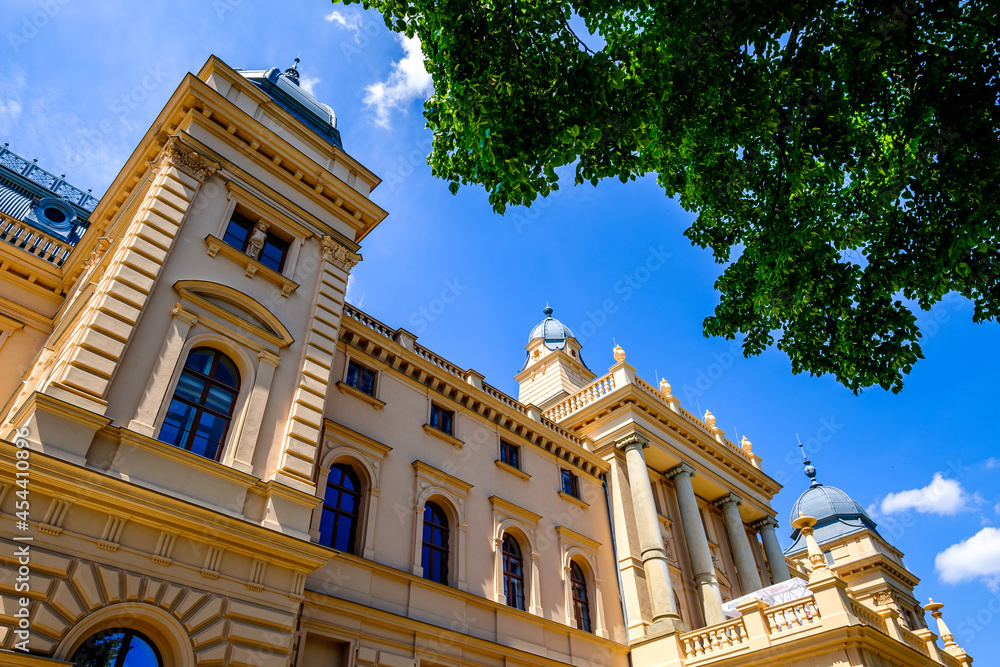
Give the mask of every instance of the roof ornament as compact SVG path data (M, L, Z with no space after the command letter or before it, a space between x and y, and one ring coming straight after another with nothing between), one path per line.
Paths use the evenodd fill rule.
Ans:
M299 85L300 77L297 67L300 61L299 57L295 57L293 66L285 70L284 75L287 78L293 83L298 86Z
M547 320L552 318L553 309L547 303L546 307L542 310L545 315Z
M796 435L802 455L805 467L804 470L805 475L811 479L810 487L820 486L821 484L816 479L817 470L811 463L806 454L802 443L797 434Z

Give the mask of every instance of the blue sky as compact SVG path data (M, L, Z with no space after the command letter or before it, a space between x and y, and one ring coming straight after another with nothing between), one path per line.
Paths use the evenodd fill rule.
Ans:
M616 340L645 379L667 378L685 407L697 414L710 409L731 439L748 435L769 474L787 487L776 499L782 544L788 546L788 510L809 481L803 475L795 434L807 445L822 482L841 488L874 512L884 536L905 553L908 568L922 578L917 597L939 600L958 642L984 662L1000 647L1000 430L995 383L1000 370L1000 325L973 325L971 305L951 297L918 318L924 325L924 354L899 396L873 388L856 397L829 377L792 376L788 359L773 348L755 359L742 359L734 342L702 337L701 322L718 301L712 286L722 267L681 235L693 219L647 178L637 182L566 187L533 207L495 216L481 191L468 187L450 196L445 183L432 179L424 160L431 140L420 111L429 86L415 47L386 30L378 14L323 2L252 3L246 0L176 1L169 3L88 3L80 0L6 1L0 24L0 141L78 186L101 194L185 73L198 70L213 52L231 66L252 69L288 66L301 51L303 81L337 112L346 150L384 179L371 197L390 215L363 243L364 261L355 269L350 296L354 303L391 326L408 328L427 346L461 366L483 372L490 383L516 396L515 374L523 364L525 339L547 301L584 342L584 359L598 375L613 363L611 348Z

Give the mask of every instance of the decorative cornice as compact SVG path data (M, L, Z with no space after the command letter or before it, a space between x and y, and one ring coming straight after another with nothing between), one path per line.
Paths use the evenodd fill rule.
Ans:
M168 166L173 166L201 182L218 170L221 165L203 157L196 152L183 145L175 137L171 137L161 151L154 167L154 171L158 172Z
M328 236L324 236L322 240L324 259L332 263L346 272L349 272L361 259L360 255L351 251L339 243L332 237Z

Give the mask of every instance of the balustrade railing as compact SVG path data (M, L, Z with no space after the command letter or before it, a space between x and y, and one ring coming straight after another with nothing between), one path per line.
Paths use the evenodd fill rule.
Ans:
M345 304L344 311L344 315L386 338L393 340L395 336L396 330L365 313L355 308L349 304Z
M607 374L591 383L579 391L553 406L544 412L544 416L554 421L558 421L594 402L613 391L615 387L614 374Z
M26 223L14 222L8 219L0 221L0 239L33 255L51 263L57 267L61 267L71 252L73 248L66 242L46 234Z
M682 634L679 638L686 658L691 659L714 655L731 648L740 646L749 642L747 632L742 617L730 621Z
M30 161L9 150L6 143L0 146L0 165L53 192L60 197L77 205L88 212L92 212L99 201L89 191L85 192L66 182L62 177L58 177L37 166L34 161Z
M809 596L764 609L764 614L769 634L774 635L784 633L816 623L820 618L819 610L813 596Z

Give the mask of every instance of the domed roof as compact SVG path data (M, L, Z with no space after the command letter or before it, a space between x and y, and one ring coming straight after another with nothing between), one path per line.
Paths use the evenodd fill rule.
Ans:
M863 516L869 521L873 521L863 507L838 488L823 485L817 482L800 496L793 506L790 515L790 522L798 518L801 513L806 516L814 517L818 523L830 518Z
M251 70L235 69L238 73L269 95L278 105L309 126L321 136L338 147L343 148L341 136L337 126L337 118L332 108L316 99L313 95L300 86L300 75L297 68L300 59L296 58L292 67L285 70L275 67L265 70Z
M553 350L558 349L562 349L565 345L566 338L574 338L572 331L558 320L552 317L553 309L548 306L543 311L547 317L532 329L529 337L529 341L539 338L543 338L545 342L546 347Z
M809 516L816 519L814 536L820 545L834 540L846 535L868 529L877 534L876 524L864 508L843 491L835 487L825 486L816 480L816 468L804 457L805 473L812 480L810 487L795 501L790 513L790 523L802 516ZM790 535L794 542L784 553L794 553L806 549L805 539L797 529Z

